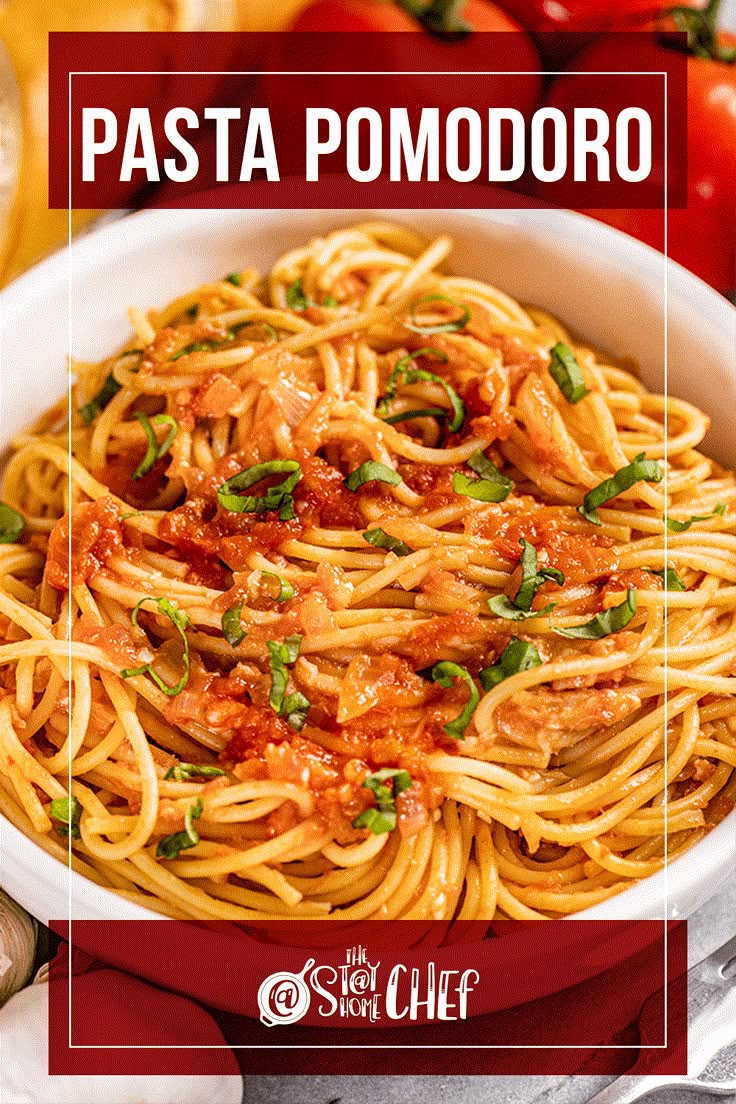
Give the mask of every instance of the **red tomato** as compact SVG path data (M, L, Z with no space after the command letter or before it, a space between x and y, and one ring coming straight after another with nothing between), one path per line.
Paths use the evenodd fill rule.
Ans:
M502 0L503 7L513 14L531 34L547 67L552 70L560 70L591 44L599 34L612 31L632 31L641 29L643 25L658 16L662 9L669 6L666 0ZM698 6L703 0L670 0L682 7Z
M656 16L665 5L659 0L503 0L503 6L513 13L529 31L593 31L600 32L632 28Z
M687 62L688 93L687 116L688 149L687 209L670 209L668 253L672 258L721 291L726 293L736 286L736 63L712 57L689 56ZM590 214L658 248L663 248L663 216L661 210L586 210ZM577 71L625 69L631 62L631 52L624 35L610 40L601 39L583 53L572 68ZM585 77L573 81L561 80L553 84L548 103L565 109L586 101ZM669 46L642 37L644 44L636 48L635 66L637 70L661 70L665 67ZM716 49L736 45L736 37L722 33L717 36ZM611 104L599 103L601 107L614 110L619 91L616 82L611 81Z
M289 29L301 31L415 31L420 28L418 22L400 4L384 0L317 0L298 16ZM521 25L494 4L483 0L468 0L460 6L459 18L478 31L521 31Z
M366 103L387 115L393 103L406 105L415 117L421 107L432 106L446 113L463 102L458 79L451 75L454 70L477 70L482 74L473 83L474 93L468 93L468 106L480 107L473 99L482 100L483 107L511 106L528 118L539 103L541 83L539 59L531 39L513 19L488 0L416 0L417 17L407 13L414 0L315 0L290 25L291 34L278 36L269 69L274 74L313 68L304 61L318 59L321 71L318 78L292 82L287 95L282 77L265 75L260 88L260 99L269 107L275 134L294 134L294 121L302 118L318 81L321 103L339 107L343 116ZM371 69L387 74L378 81L366 76L357 81L344 80L339 71L356 72L368 62ZM286 141L281 146L284 175L301 170ZM506 31L497 41L495 68L514 72L495 76L487 34ZM464 36L425 33L430 28L450 30L470 25L475 33ZM324 171L340 173L339 161L345 151L339 150ZM413 32L413 37L388 33L394 31ZM401 75L414 70L411 83Z

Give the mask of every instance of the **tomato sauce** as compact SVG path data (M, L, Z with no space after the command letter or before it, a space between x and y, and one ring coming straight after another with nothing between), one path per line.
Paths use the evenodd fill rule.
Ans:
M70 585L69 568L71 558L71 586L83 583L103 568L111 557L121 554L124 550L122 534L118 519L119 507L116 501L109 495L75 508L71 524L69 514L65 514L56 524L50 534L46 567L46 578L50 585L60 590L68 590ZM71 529L71 557L70 550L70 523Z

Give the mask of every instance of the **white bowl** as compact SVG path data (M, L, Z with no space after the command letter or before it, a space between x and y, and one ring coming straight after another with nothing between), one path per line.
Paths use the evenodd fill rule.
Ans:
M653 250L604 225L574 213L536 210L472 212L432 211L367 211L159 210L132 215L76 241L71 251L57 254L12 284L0 297L0 447L27 425L67 389L66 352L82 359L100 359L128 336L127 306L158 306L201 282L251 263L266 271L280 253L328 229L362 219L393 218L429 235L449 231L457 244L450 263L454 272L486 280L521 300L541 306L559 316L587 340L613 353L637 358L646 385L662 390L667 369L669 392L695 402L713 418L705 448L724 463L736 467L733 412L736 407L736 311L709 287ZM155 915L68 871L0 817L0 876L4 889L43 922L71 916L80 919L153 919ZM712 895L736 866L736 813L732 813L702 841L663 871L578 916L599 919L655 919L687 916Z

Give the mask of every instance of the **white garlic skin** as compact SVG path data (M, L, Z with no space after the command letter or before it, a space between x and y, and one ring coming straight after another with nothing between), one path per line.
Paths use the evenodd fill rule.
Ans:
M30 978L36 952L37 932L36 921L5 893L0 889L0 1008L4 1005L12 995L25 986Z

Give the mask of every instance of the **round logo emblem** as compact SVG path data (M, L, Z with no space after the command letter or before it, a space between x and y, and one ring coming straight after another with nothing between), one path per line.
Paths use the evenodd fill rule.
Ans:
M315 959L308 959L301 972L296 974L284 971L271 974L260 985L257 996L260 1014L260 1021L266 1026L285 1025L299 1022L310 1008L311 992L304 975L315 965Z

